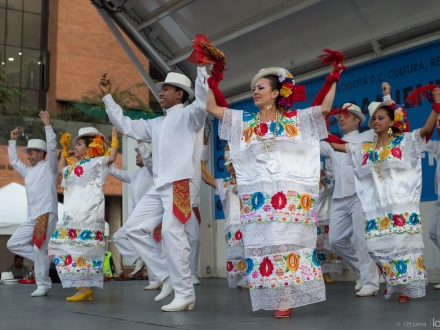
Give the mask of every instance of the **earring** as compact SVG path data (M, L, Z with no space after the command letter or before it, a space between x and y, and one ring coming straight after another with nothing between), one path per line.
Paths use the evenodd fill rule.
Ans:
M85 158L85 160L88 160L89 158L90 157L86 155Z
M393 135L393 131L391 127L389 127L388 132L389 137L391 137Z
M268 111L272 108L273 104L270 104L270 105L266 107L267 112Z

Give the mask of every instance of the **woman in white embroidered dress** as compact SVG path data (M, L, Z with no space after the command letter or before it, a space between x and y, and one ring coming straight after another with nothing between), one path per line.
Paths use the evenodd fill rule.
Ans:
M54 261L59 276L64 288L75 287L79 289L74 296L67 297L67 301L77 301L85 299L92 300L93 293L92 286L103 288L103 264L105 257L104 229L105 225L104 212L104 196L102 187L109 170L109 165L116 160L118 146L117 131L113 129L112 149L109 156L102 156L104 151L104 136L92 127L79 129L79 134L73 141L75 154L74 155L78 162L67 166L68 151L64 151L58 165L62 175L62 186L64 190L64 213L62 218L58 221L56 230L53 234L49 246L49 255ZM68 140L67 149L70 143Z
M249 286L253 310L276 310L275 317L289 317L293 308L325 300L325 288L319 263L316 256L316 235L317 213L314 208L319 192L320 161L319 140L327 137L326 125L322 114L330 110L335 94L335 83L331 84L330 90L325 97L322 105L302 110L289 111L295 97L295 87L292 75L287 70L280 68L262 69L252 80L251 87L255 104L260 110L257 114L217 106L212 89L208 93L207 111L222 121L219 131L220 137L229 142L230 154L235 166L241 211L241 219Z
M242 228L240 220L240 203L237 188L237 184L234 167L230 158L229 146L226 144L225 149L224 163L227 171L231 176L223 179L215 179L211 178L202 170L202 178L205 183L216 189L215 193L220 197L225 217L225 222L224 231L226 242L226 262L228 283L230 288L247 287L246 268L246 264L244 258L244 248L242 238Z
M332 147L338 151L347 152L354 169L356 189L361 202L366 221L366 239L369 252L376 263L381 266L386 279L387 287L384 294L388 300L393 292L399 292L398 302L408 302L410 297L417 298L425 295L425 287L427 283L427 275L423 262L423 250L422 227L419 208L422 185L421 152L425 151L426 143L425 138L436 123L437 113L432 111L424 126L410 133L405 110L388 100L381 103L373 102L369 107L370 116L369 125L376 134L375 140L354 144L349 143L345 145L332 143ZM438 88L432 92L436 103L440 103L440 89Z
M330 273L342 274L342 264L340 258L331 247L329 243L329 225L331 214L333 210L333 202L332 197L334 189L334 176L331 161L326 161L326 170L321 170L319 188L319 197L316 208L318 213L317 240L316 245L317 253L317 257L321 265L321 270L323 274L324 280L327 284L333 282Z

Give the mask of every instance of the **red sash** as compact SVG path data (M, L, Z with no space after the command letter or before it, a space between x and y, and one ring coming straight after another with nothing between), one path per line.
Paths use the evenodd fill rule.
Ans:
M32 237L32 241L36 247L37 246L40 250L42 244L43 244L46 239L46 235L48 223L49 213L45 213L47 214L43 214L38 217L35 225Z

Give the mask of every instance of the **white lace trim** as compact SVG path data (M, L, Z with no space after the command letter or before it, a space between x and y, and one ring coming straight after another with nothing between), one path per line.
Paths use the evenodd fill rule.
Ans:
M368 252L380 256L386 256L392 254L405 253L405 251L416 249L423 249L424 247L423 238L421 233L416 234L405 233L401 234L397 234L387 235L376 237L366 239L367 244Z
M303 181L301 177L295 177L291 176L283 178L283 181L276 181L269 177L269 176L265 178L262 176L258 178L258 182L249 182L241 181L238 187L239 195L249 194L257 192L264 192L272 195L277 192L282 191L294 190L298 192L311 194L312 198L317 199L319 192L319 187L316 181L312 182L308 184Z
M262 309L267 310L271 310L295 308L314 303L325 301L326 298L324 281L322 280L312 281L296 286L291 286L279 289L255 289L250 291L253 312Z
M74 274L58 273L59 276L62 283L63 288L80 287L94 287L103 288L103 274Z
M240 246L230 246L232 247L227 246L226 249L226 259L229 260L239 259L243 259L245 254L244 253L244 246L242 245Z
M242 287L248 286L247 278L246 276L246 272L241 273L238 275L233 276L229 276L229 274L227 271L227 278L229 287L235 289L239 286Z
M387 294L384 298L388 299L391 297L392 293L401 293L411 298L420 298L426 295L426 287L429 281L425 280L424 281L410 282L409 284L403 285L391 286L387 284Z
M414 193L410 196L406 195L400 197L399 204L393 202L387 198L379 198L373 201L366 203L361 201L361 206L367 220L379 217L383 217L388 215L389 213L394 214L399 214L407 212L420 214L419 207L420 194ZM394 194L393 198L397 198Z
M294 245L300 248L308 248L315 249L317 233L315 226L303 225L299 223L258 223L243 226L243 242L246 249L253 248L271 248L272 246L279 247L279 246ZM270 253L264 253L259 255L265 255L284 252L297 250L298 248L282 251L277 251Z
M341 263L337 263L324 261L325 262L320 262L321 264L321 269L322 273L333 273L342 274L343 267Z

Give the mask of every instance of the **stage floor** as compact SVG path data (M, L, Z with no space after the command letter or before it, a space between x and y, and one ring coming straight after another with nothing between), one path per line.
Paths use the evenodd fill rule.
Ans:
M103 329L114 330L119 329L130 330L135 329L156 330L179 329L211 330L230 329L246 330L323 329L399 329L406 328L431 329L440 328L440 291L433 288L434 284L428 284L426 297L412 300L405 304L397 304L397 295L393 295L390 300L386 300L381 296L361 298L355 297L354 282L335 282L327 285L327 301L294 309L290 319L275 319L272 311L263 311L252 312L249 294L247 290L233 290L228 288L226 279L201 279L201 285L195 287L197 301L193 311L167 313L160 310L161 306L172 301L172 296L159 303L154 302L154 298L160 291L144 291L148 281L105 282L104 290L96 289L93 301L69 302L65 300L66 296L74 294L74 289L62 289L61 284L55 284L47 297L33 298L29 295L37 286L24 284L8 285L0 284L0 329L78 329L82 330ZM381 285L382 292L385 285Z

